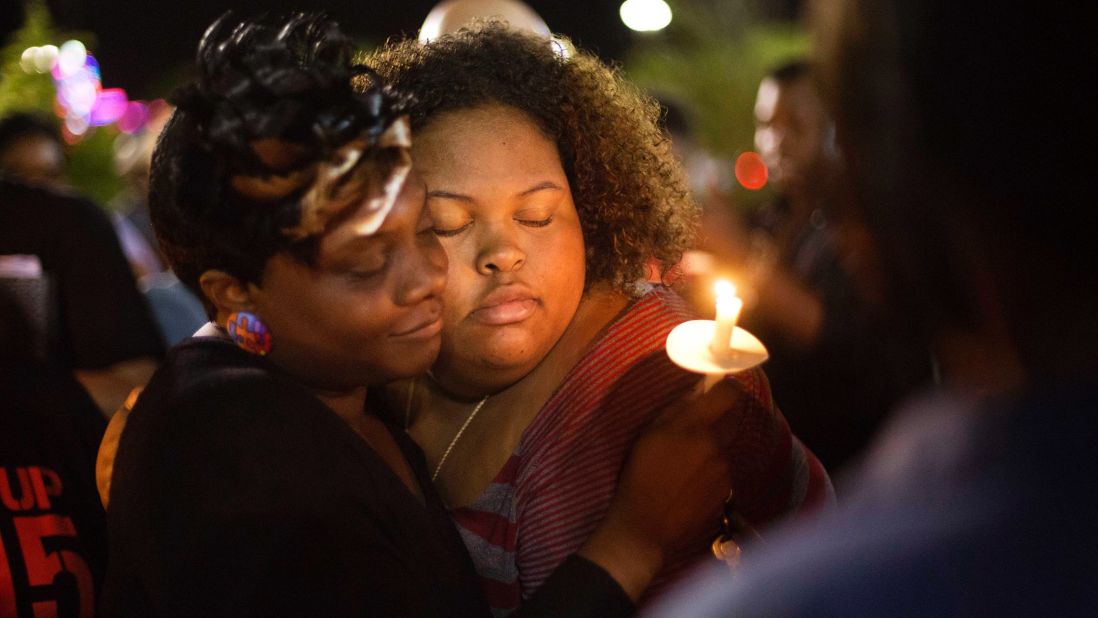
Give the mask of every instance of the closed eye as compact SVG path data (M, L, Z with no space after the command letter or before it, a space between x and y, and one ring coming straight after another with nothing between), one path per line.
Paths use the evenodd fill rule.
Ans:
M433 228L433 232L440 237L453 237L468 229L472 224L471 220L457 228L445 229L439 228L437 227Z
M546 217L547 218L539 220L532 220L516 219L516 221L522 225L530 227L538 228L548 226L553 220L553 216Z
M385 261L380 267L374 268L366 268L352 269L345 271L344 275L351 281L357 283L365 283L373 281L384 275L388 271L389 261L387 257Z

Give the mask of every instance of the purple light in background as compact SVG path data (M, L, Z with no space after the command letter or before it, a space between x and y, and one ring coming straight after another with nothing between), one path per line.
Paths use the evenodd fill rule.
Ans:
M101 79L101 72L99 62L91 54L87 54L85 62L85 69L94 75L96 79Z
M149 113L148 108L145 104L138 101L130 101L127 105L125 111L117 121L117 125L120 131L124 133L131 134L139 130L144 126L148 119Z
M66 78L59 83L58 98L69 110L70 114L83 117L89 114L96 101L100 83L90 74L84 71L80 71L75 74ZM74 131L75 135L79 133Z
M142 129L149 120L149 107L141 102L129 100L125 91L120 88L102 89L100 63L89 53L80 41L67 41L60 49L51 45L25 49L22 60L25 69L33 63L33 69L42 72L49 71L53 77L56 90L54 113L63 120L62 136L69 145L78 142L95 127L116 124L123 133L133 133Z
M95 126L103 126L118 121L126 112L128 108L128 98L126 92L120 88L112 88L99 91L94 104L90 112L90 125Z

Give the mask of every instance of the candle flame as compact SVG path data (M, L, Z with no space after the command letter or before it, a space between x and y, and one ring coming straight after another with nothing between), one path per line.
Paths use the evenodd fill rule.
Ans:
M728 280L721 279L715 282L715 290L718 299L730 299L736 297L736 286Z

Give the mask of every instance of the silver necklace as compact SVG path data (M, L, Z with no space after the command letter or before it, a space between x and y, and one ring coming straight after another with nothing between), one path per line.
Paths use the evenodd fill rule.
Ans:
M443 453L431 476L432 482L435 482L443 466L447 459L467 428L481 409L489 399L490 395L486 395L478 402L469 414L463 424L456 433ZM405 416L405 430L409 426L410 416L414 395L416 380L413 380L409 388L409 393L406 405Z

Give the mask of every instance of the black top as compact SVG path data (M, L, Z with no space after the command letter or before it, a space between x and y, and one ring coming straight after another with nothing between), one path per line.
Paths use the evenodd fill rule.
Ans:
M439 498L426 490L426 509L357 433L309 392L263 360L219 339L197 338L176 346L144 391L128 420L115 461L109 519L111 546L104 610L107 615L145 616L252 615L480 615L487 613L469 560ZM401 431L391 431L422 485L429 488L423 456Z
M271 364L220 339L194 338L175 347L143 393L128 420L115 460L109 512L110 558L103 608L107 616L290 615L340 616L385 615L466 616L488 614L472 564L442 502L431 485L422 453L399 428L389 428L417 477L427 504L420 504L384 462L346 422ZM627 597L606 574L593 565L575 558L549 591L553 596L535 604L529 614L617 615L631 609Z
M98 206L86 200L0 179L0 256L33 256L40 263L42 274L36 277L23 273L17 277L6 276L0 268L0 287L13 288L5 297L25 300L36 306L22 308L20 319L47 331L36 335L37 339L48 338L48 359L63 367L81 369L98 369L123 361L147 356L159 357L163 352L158 330L137 288L108 217ZM32 347L39 348L39 341L31 341ZM0 306L0 315L8 313Z
M106 423L96 406L68 372L53 370L25 359L17 363L0 362L0 616L31 616L35 614L65 616L89 615L95 606L95 589L101 581L106 557L106 524L95 486L94 471L96 452Z

